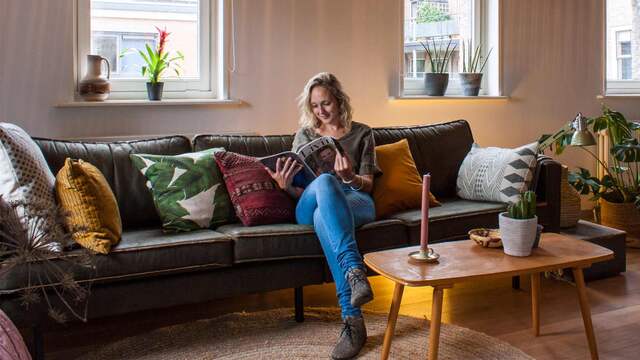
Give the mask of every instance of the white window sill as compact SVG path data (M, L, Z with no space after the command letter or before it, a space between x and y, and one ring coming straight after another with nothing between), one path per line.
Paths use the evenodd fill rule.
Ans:
M235 105L241 105L245 104L242 100L232 99L164 99L159 101L141 100L116 100L94 101L88 101L76 100L67 102L59 103L53 106L60 108L100 107L115 107L138 106L196 106L201 105L212 106Z
M508 96L494 96L484 95L472 96L454 95L438 96L416 95L405 95L403 96L397 96L389 97L390 101L418 100L453 100L460 101L497 100L507 100L511 98Z
M604 95L597 95L597 99L601 100L604 99L640 99L640 94L606 94Z

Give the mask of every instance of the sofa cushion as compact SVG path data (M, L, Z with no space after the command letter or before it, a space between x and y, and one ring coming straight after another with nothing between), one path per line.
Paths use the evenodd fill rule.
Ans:
M40 147L49 166L53 173L57 173L64 164L66 158L81 159L90 163L97 167L105 177L116 197L122 220L124 229L128 229L155 226L160 227L161 222L155 208L151 194L145 185L147 180L135 167L129 158L129 154L134 153L169 155L174 155L191 152L191 145L189 139L183 136L170 136L160 138L130 141L105 143L93 142L68 141L39 138L33 138Z
M234 211L221 174L214 157L215 152L225 150L220 148L215 148L203 151L170 156L166 155L134 154L130 155L132 162L148 180L147 185L153 196L156 209L163 222L163 229L167 232L174 232L189 231L204 228L214 228L220 225L231 222L235 217Z
M382 171L381 175L375 178L374 183L374 187L372 196L375 202L376 218L383 218L400 211L411 209L417 209L421 207L422 201L423 179L418 173L408 145L408 141L404 139L398 142L390 144L376 146L375 151L379 167ZM429 207L435 207L440 205L439 201L429 191Z
M277 224L246 227L241 224L228 224L215 229L233 238L235 242L234 249L235 262L239 263L281 259L324 257L323 252L312 226L296 224ZM404 223L399 220L383 220L366 224L356 230L356 236L359 249L362 253L381 249L408 245Z
M58 173L56 177L56 193L59 204L68 214L65 218L67 228L72 234L74 241L86 248L104 254L109 253L111 247L119 242L122 234L122 224L117 202L113 193L102 173L93 165L82 160L75 160L67 158L65 165Z
M468 230L479 227L497 227L499 213L506 210L506 205L502 203L483 202L458 199L441 199L442 206L430 209L429 213L430 217L429 240L436 242L466 238ZM409 244L415 244L419 243L421 220L421 210L409 210L392 215L392 218L400 220L408 227L409 233Z
M18 206L12 207L13 214L19 218L21 223L28 227L31 239L47 238L43 234L56 223L55 211L43 211L43 209L55 209L56 205L54 191L55 177L48 167L42 153L28 134L19 126L9 123L0 123L0 195L4 201L10 204L15 202ZM61 248L61 244L44 241L39 241L38 245L56 251Z
M105 256L99 255L95 257L96 271L75 267L71 269L74 273L75 279L80 281L90 279L100 282L106 282L125 279L151 277L166 274L212 268L231 266L233 261L233 240L224 234L210 230L197 230L192 232L166 235L162 233L161 228L125 231L119 244L111 249L111 253ZM0 294L14 292L20 289L26 282L27 273L26 266L17 266L9 273L0 279ZM39 263L31 264L32 279L44 264ZM69 263L60 258L52 260L60 267L69 269ZM67 253L63 256L73 256L80 251L76 250Z
M528 190L536 163L538 142L513 149L490 147L484 148L474 145L465 158L460 168L457 182L458 196L468 200L491 201L510 203L518 202L521 193Z
M391 144L404 138L408 139L410 150L420 175L430 172L432 176L431 191L437 198L456 197L456 182L459 168L474 142L469 124L463 119L446 123L430 125L375 128L373 130L376 145Z
M211 148L221 147L228 151L255 157L261 157L275 154L286 151L291 151L294 135L270 135L266 136L244 135L204 135L196 135L193 140L194 151L200 151Z
M222 175L236 214L245 226L250 226L293 222L295 217L295 204L291 197L279 187L265 169L264 165L255 158L227 151L216 152L214 156Z

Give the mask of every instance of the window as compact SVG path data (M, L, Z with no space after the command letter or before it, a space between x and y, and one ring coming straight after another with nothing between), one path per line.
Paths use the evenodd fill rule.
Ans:
M165 29L170 33L167 44L167 49L172 55L179 51L185 56L181 64L182 70L180 76L168 71L163 72L164 98L220 98L224 94L220 87L221 63L216 56L221 37L221 33L217 16L223 1L219 0L77 0L77 82L86 74L86 54L97 54L106 58L110 63L111 77L111 99L146 99L146 78L141 75L141 70L145 63L136 50L144 50L146 45L155 48L158 43L158 32L156 28Z
M458 78L455 74L463 71L463 63L461 57L461 50L462 44L470 41L472 47L481 46L482 54L486 55L489 49L493 49L490 61L484 71L485 75L492 70L498 76L497 47L498 41L497 32L498 26L489 26L489 20L498 25L497 15L498 2L493 0L404 0L404 20L403 79L401 87L403 95L424 95L424 81L425 73L430 72L431 63L422 43L444 49L449 43L456 48L452 53L446 69L450 74L447 95L458 95L462 93ZM488 89L488 80L484 78L482 94L499 95L499 86L493 85L493 92ZM495 30L494 35L488 33ZM489 15L493 12L494 16Z
M630 0L606 0L606 30L605 37L606 41L605 72L605 86L604 93L609 95L622 94L640 94L640 72L637 54L633 51L640 47L640 38L634 34L633 29L640 25L640 2Z

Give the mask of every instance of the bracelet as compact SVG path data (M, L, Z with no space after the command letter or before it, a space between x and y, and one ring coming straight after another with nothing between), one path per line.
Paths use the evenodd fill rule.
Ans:
M347 181L343 179L342 178L342 182L346 184L349 184L353 183L357 175L355 175L351 178L352 179Z
M363 178L360 178L360 186L357 188L352 187L354 186L350 186L351 190L355 191L359 191L363 188L364 184L364 182ZM357 175L355 175L351 182L353 182Z

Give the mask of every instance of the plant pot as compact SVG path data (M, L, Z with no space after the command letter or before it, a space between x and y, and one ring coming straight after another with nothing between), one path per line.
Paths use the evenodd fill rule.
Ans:
M463 94L466 96L478 96L480 90L482 79L483 73L459 73L459 77L461 85L463 90Z
M499 213L499 225L501 237L505 254L513 256L530 256L534 242L536 237L538 220L537 216L531 219L514 219L507 216L507 212Z
M600 212L602 225L626 231L631 237L640 237L640 211L635 207L634 203L615 203L609 202L603 199L600 199Z
M448 85L449 75L448 73L425 73L425 88L427 96L444 96Z
M159 82L155 83L147 82L146 85L147 89L148 97L149 100L156 101L161 100L162 96L164 82Z

